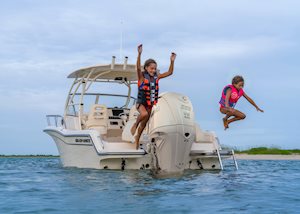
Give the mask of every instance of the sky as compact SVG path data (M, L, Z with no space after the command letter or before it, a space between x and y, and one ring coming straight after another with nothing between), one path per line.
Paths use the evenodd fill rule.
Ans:
M117 56L117 62L122 62L121 56L129 56L129 63L135 63L137 54L136 46L143 43L142 61L152 57L157 61L159 69L163 71L168 69L171 51L177 53L174 75L160 81L160 91L170 91L186 94L192 101L197 121L203 130L211 130L216 133L222 144L242 149L257 146L274 146L282 148L300 148L299 119L300 62L299 57L300 39L300 2L295 0L278 1L274 0L219 0L165 1L153 0L149 1L141 0L105 1L89 0L85 1L73 0L0 0L0 95L1 129L0 154L58 154L56 147L51 138L42 131L46 126L46 114L62 114L66 96L72 81L66 78L68 74L82 67L111 62L111 56ZM231 124L229 129L224 132L218 103L223 87L231 82L232 77L238 74L245 78L245 91L266 113L260 113L243 98L239 102L236 107L247 115L245 120ZM123 37L123 50L120 54L120 37L122 31ZM113 90L108 85L106 91Z

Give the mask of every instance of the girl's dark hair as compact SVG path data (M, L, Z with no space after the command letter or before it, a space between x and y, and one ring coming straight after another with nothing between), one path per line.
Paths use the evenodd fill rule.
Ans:
M232 79L232 84L238 84L240 82L244 82L244 78L241 76L238 75L236 76Z
M156 61L152 59L147 59L144 64L144 70L146 70L146 66L147 67L152 63L153 63L157 65Z

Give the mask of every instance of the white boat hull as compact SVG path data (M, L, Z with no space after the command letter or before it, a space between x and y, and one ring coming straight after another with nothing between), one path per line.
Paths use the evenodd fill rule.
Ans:
M96 146L102 144L99 138L93 136L95 133L91 130L76 131L63 129L55 127L48 127L43 131L51 136L56 144L59 154L62 166L67 167L102 169L125 170L131 169L136 170L158 169L153 165L156 165L150 150L148 153L143 150L134 150L135 145L128 143L128 148L111 148L109 152L105 151L98 152ZM191 149L191 153L188 154L188 158L184 164L183 169L189 169L194 170L207 169L220 170L221 168L218 157L216 155L208 156L203 153L209 150L205 150L205 144L199 146L199 143L194 142ZM168 167L173 164L167 162L167 160L160 160L160 165L168 165ZM170 170L168 174L179 172L175 170ZM117 146L124 143L113 143ZM146 151L147 149L146 143L143 145ZM194 155L193 151L199 152ZM181 167L182 167L182 164L177 164ZM149 146L152 142L148 142ZM127 149L131 147L133 149Z
M106 142L100 142L100 138L93 137L94 133L93 130L82 131L86 134L78 133L78 131L73 131L61 129L54 127L47 127L44 131L52 137L56 144L60 157L61 162L64 167L74 167L83 168L104 169L145 169L150 167L150 157L146 154L144 150L136 150L132 148L125 147L121 148L110 149L110 151L105 151L103 148L101 152L97 150L96 146L100 145ZM128 147L136 147L129 143L125 143L130 145ZM121 143L114 143L119 147Z

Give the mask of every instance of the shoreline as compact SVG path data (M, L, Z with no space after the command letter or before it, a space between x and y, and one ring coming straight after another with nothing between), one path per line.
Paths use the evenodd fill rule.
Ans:
M300 154L281 155L267 154L255 154L237 153L239 154L235 154L236 159L239 160L300 160ZM0 155L0 158L59 158L59 156L51 155L9 155Z
M265 154L246 154L235 154L236 159L239 160L300 160L300 156L299 154L283 155Z
M37 156L33 155L1 155L0 158L59 158L59 156L56 156L52 155L54 156L50 155L48 156L44 155L46 156L40 155L42 156L36 155Z

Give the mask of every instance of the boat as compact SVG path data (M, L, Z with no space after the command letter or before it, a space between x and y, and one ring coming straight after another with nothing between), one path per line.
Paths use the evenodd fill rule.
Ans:
M47 121L47 126L43 131L52 137L57 146L62 166L67 167L122 170L149 170L155 174L182 174L186 169L195 170L223 170L222 158L232 158L237 169L237 164L232 150L223 150L215 133L211 131L203 131L195 120L194 108L188 96L175 92L164 92L159 95L158 103L154 106L149 120L140 140L139 149L136 149L130 130L139 114L135 106L136 98L132 96L132 86L136 87L137 81L136 65L128 64L128 57L120 64L115 63L116 58L112 57L112 63L82 68L71 73L68 77L73 79L66 101L63 115L46 115ZM123 87L122 93L100 93L91 86L109 84L106 88L113 92L116 85ZM108 100L117 100L117 104Z

